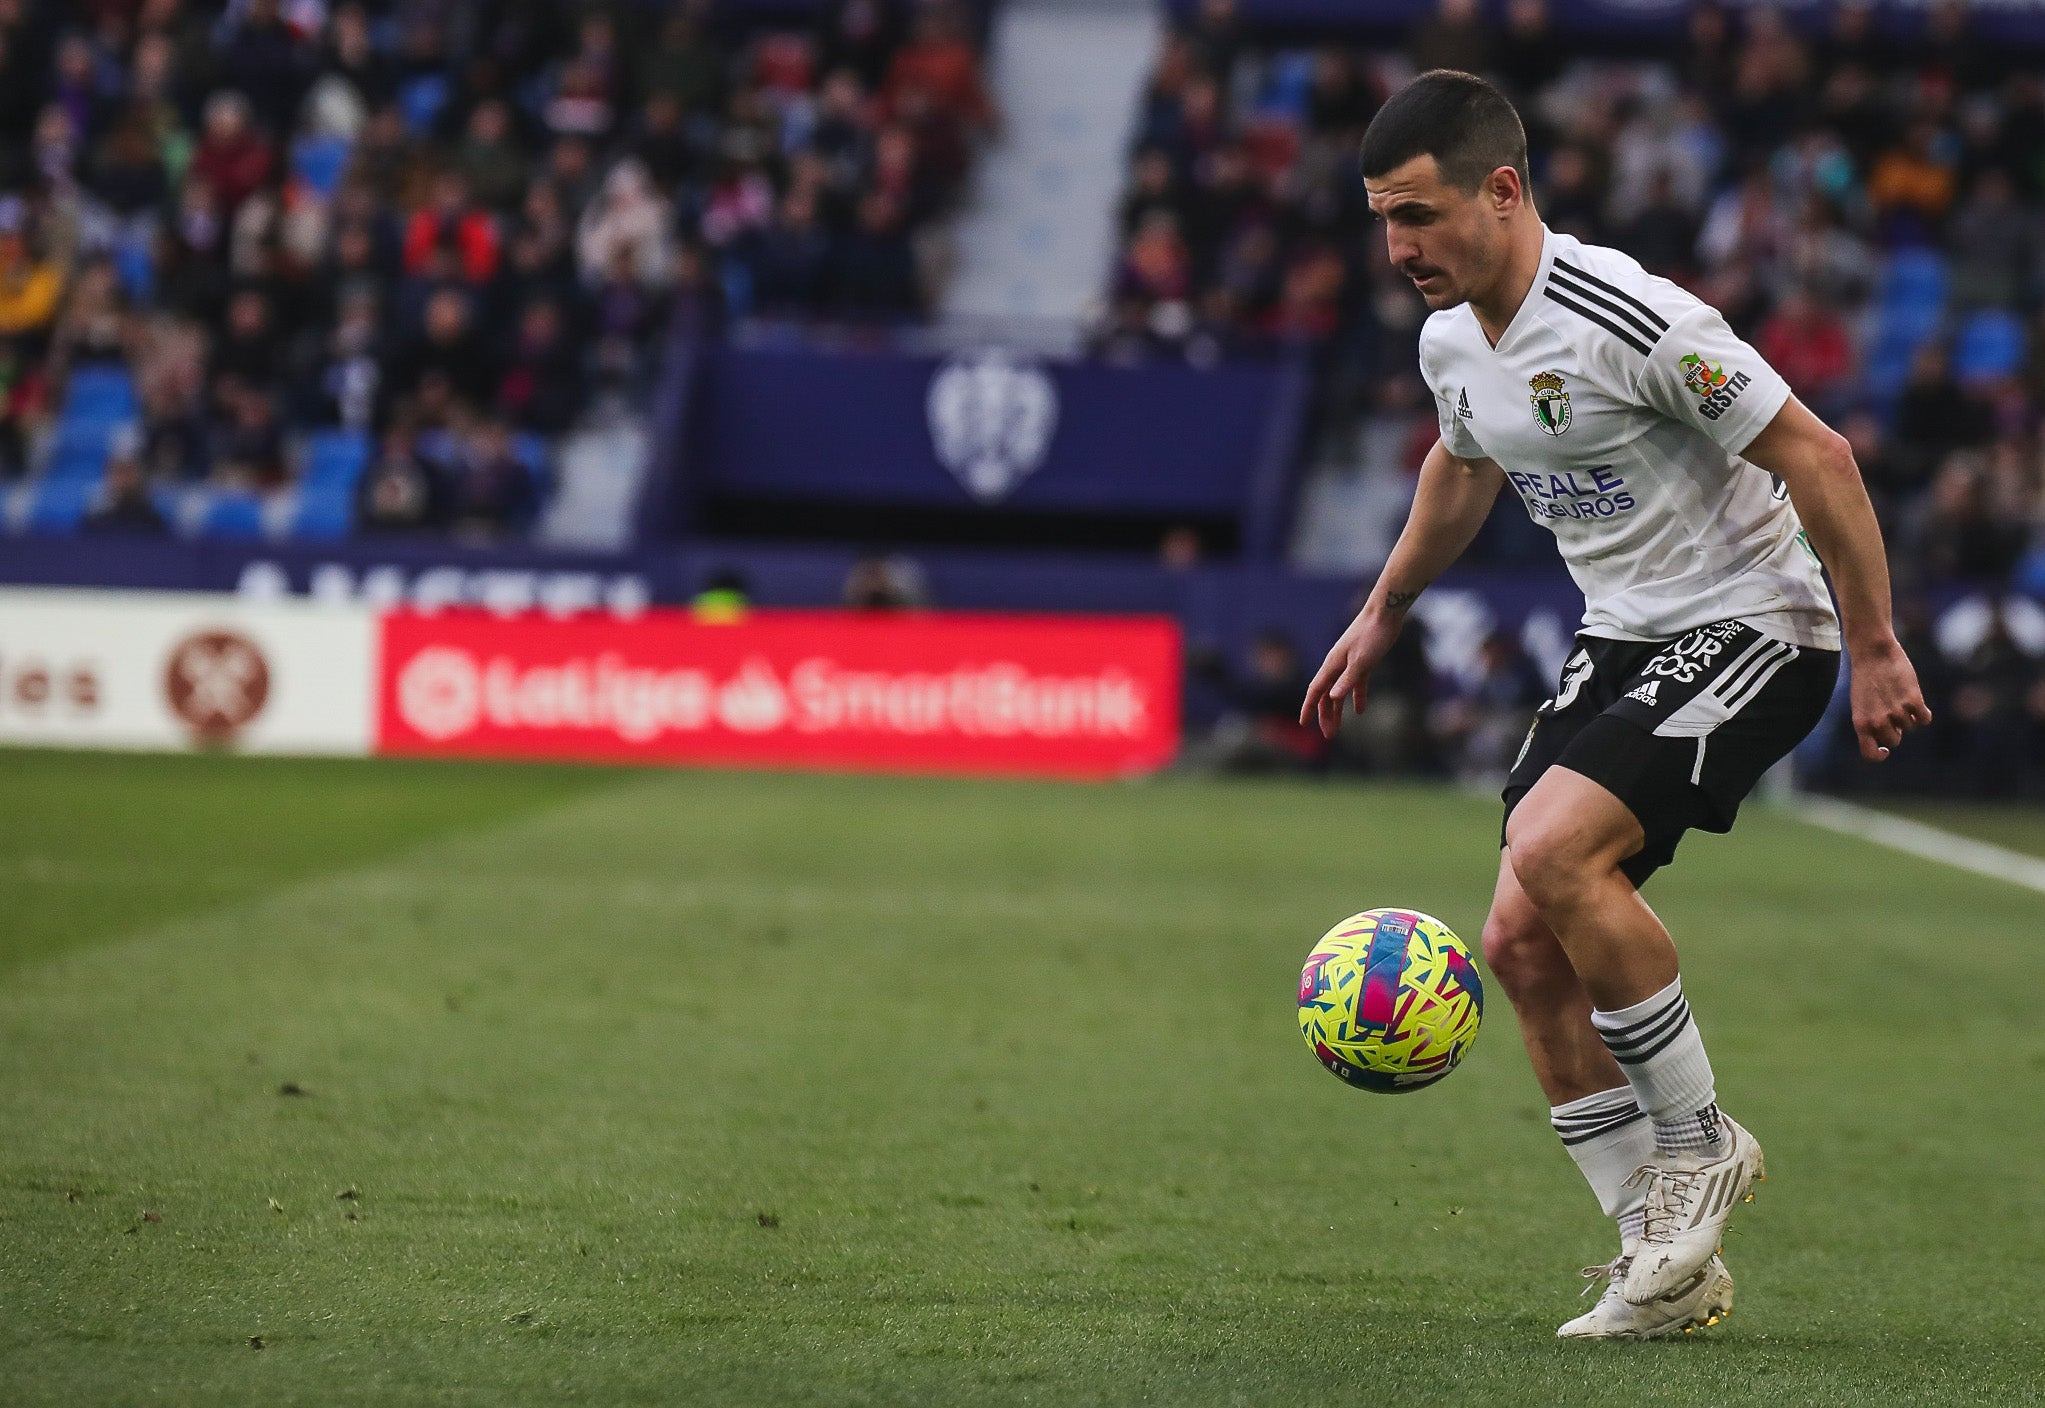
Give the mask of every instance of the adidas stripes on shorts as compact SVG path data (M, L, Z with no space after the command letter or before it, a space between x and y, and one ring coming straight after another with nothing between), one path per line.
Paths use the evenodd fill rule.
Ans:
M1541 706L1502 792L1507 817L1548 767L1559 764L1600 783L1629 807L1645 831L1645 846L1619 867L1637 886L1670 860L1685 830L1693 828L1722 833L1732 828L1740 803L1769 769L1807 736L1826 710L1840 667L1839 652L1796 646L1765 636L1744 622L1728 620L1702 627L1672 641L1636 642L1581 635L1563 670L1558 694Z

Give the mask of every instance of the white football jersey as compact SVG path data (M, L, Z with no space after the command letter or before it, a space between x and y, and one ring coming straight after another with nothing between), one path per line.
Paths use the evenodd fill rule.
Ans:
M1436 402L1442 442L1452 454L1497 462L1535 520L1551 530L1586 601L1583 633L1622 640L1667 640L1721 619L1745 620L1764 634L1799 645L1837 651L1841 643L1838 620L1817 559L1779 480L1739 456L1790 397L1788 385L1709 305L1620 252L1544 229L1542 259L1529 293L1494 349L1467 303L1432 314L1422 330L1419 361Z

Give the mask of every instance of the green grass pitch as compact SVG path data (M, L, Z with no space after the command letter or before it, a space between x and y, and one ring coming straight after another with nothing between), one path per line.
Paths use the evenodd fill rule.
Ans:
M11 754L0 755L0 1404L32 1405L1011 1404L1073 1405L2022 1404L2045 1400L2045 899L1819 831L1755 805L1732 838L1697 837L1647 893L1675 931L1726 1104L1766 1142L1772 1177L1727 1239L1740 1305L1725 1327L1675 1344L1559 1345L1553 1326L1578 1311L1576 1268L1609 1256L1611 1236L1553 1135L1500 992L1467 1066L1427 1093L1391 1100L1350 1091L1318 1068L1298 1038L1291 1003L1299 962L1329 923L1378 903L1428 908L1474 939L1495 869L1495 806L1444 790L1174 781L1119 787L746 775Z

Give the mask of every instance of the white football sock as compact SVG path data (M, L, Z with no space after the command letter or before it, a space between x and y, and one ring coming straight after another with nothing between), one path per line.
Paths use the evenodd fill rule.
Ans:
M1715 1102L1715 1085L1710 1063L1678 979L1652 997L1616 1012L1592 1011L1592 1023L1625 1072L1638 1103L1653 1123L1655 1144L1662 1154L1701 1152L1715 1155L1724 1152L1723 1129Z
M1618 1222L1623 1242L1630 1245L1640 1237L1646 1191L1645 1181L1629 1182L1637 1168L1653 1162L1655 1151L1653 1131L1630 1086L1623 1086L1551 1107L1551 1124L1597 1197L1604 1213Z

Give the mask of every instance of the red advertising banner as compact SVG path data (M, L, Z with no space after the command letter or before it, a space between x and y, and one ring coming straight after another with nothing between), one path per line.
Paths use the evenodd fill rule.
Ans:
M685 611L664 611L629 619L394 613L383 617L377 693L377 751L388 754L802 767L1108 778L1154 770L1171 762L1180 743L1180 635L1169 618L753 612L730 624L704 622Z

